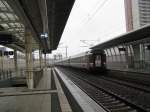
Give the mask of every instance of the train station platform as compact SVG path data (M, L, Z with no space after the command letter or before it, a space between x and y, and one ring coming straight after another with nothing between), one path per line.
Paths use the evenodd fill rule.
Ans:
M3 112L105 112L101 107L88 96L78 87L64 74L56 68L48 68L43 70L43 75L38 84L37 87L32 90L30 90L26 87L16 87L0 88L0 111Z

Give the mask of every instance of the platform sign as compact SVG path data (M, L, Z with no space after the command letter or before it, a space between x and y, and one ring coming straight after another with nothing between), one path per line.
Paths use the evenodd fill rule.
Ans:
M8 56L9 54L9 52L8 51L4 51L4 56Z
M48 34L47 33L43 33L40 35L42 39L47 38L48 38Z
M4 55L4 56L13 55L14 55L14 52L12 51L4 51ZM0 51L0 56L2 56L2 53L3 51Z

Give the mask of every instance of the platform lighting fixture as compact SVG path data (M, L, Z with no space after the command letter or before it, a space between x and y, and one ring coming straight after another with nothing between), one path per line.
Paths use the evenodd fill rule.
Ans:
M41 38L48 38L48 33L43 33L39 36L41 36Z

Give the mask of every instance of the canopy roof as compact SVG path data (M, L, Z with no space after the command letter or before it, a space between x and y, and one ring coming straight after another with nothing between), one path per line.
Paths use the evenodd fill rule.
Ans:
M2 31L3 32L10 34L12 34L15 41L15 42L8 45L9 47L20 50L24 50L25 48L25 31L26 29L30 30L33 38L33 49L37 49L40 47L39 46L43 49L48 52L57 48L59 42L65 26L71 10L74 3L74 0L0 0L0 35ZM46 38L41 38L40 34L46 34L49 36Z
M128 33L122 35L110 40L103 43L97 45L93 47L90 48L93 50L102 49L109 48L113 46L116 46L121 44L125 44L130 42L134 42L139 40L144 39L150 38L150 25L146 25L148 26L145 26L137 30L132 31Z

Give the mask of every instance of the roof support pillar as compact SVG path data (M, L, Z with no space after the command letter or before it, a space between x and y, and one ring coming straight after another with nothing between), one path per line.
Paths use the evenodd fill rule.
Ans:
M145 66L144 61L145 60L144 57L145 57L144 54L145 56L144 51L144 44L142 42L140 45L140 66L142 70Z
M4 55L2 50L1 54L2 53L0 57L1 67L1 71L0 76L1 74L0 79L2 79L4 78L4 61L3 63Z
M46 52L44 55L45 62L44 60L45 64L45 69L47 67L46 58Z
M40 69L42 69L42 52L40 47L39 49L39 59Z
M25 37L25 45L26 53L25 51L26 55L26 72L27 84L29 89L33 89L34 86L33 81L33 59L32 55L33 57L32 52L32 39L31 32L28 30L26 30Z
M14 53L14 63L16 75L18 78L19 75L18 70L17 57L17 50L15 48Z

